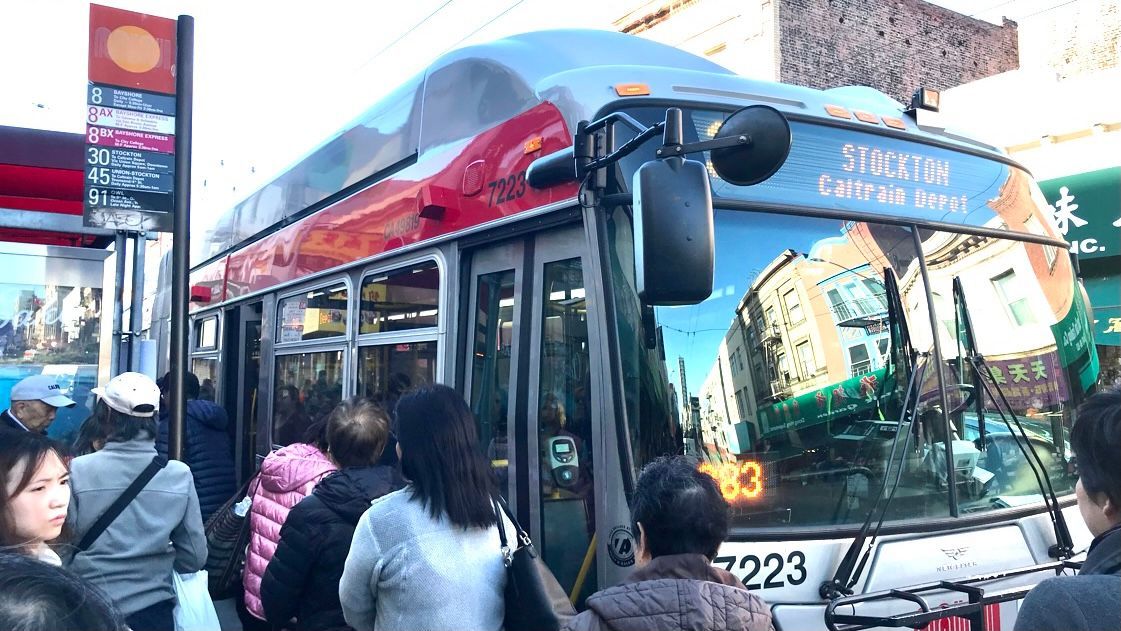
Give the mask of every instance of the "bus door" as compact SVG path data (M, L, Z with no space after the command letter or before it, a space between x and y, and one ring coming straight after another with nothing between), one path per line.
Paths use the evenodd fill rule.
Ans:
M479 422L480 441L500 481L503 493L561 584L578 603L597 588L595 521L595 449L600 432L592 422L592 385L590 359L598 356L589 349L588 304L586 297L586 239L578 226L526 237L476 251L470 258L467 358L464 387Z
M230 421L230 428L239 483L247 479L255 472L258 464L256 456L257 422L261 403L258 399L262 328L262 302L256 302L228 308L225 314L225 339L222 347L223 403Z

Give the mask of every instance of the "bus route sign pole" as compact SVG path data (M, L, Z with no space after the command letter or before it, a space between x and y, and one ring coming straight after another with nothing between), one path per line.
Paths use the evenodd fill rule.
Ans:
M183 430L186 407L185 389L187 366L187 309L189 258L189 244L191 167L190 159L191 153L193 83L193 43L194 25L192 16L180 15L177 24L177 60L176 89L178 114L176 118L176 134L177 144L174 195L176 211L173 218L172 284L170 336L171 397L169 415L168 453L170 458L181 459Z
M184 251L173 289L178 289L180 303L185 303L187 232L190 175L191 83L191 17L181 21L91 3L90 7L83 224L117 231L112 372L116 373L126 366L139 372L139 340L142 324L145 237L148 232L174 232L176 252ZM134 239L133 291L128 353L123 347L122 297L127 236ZM180 456L184 382L181 357L173 386L170 443L172 458ZM172 343L172 359L184 352L186 335L180 326L180 341ZM181 324L186 316L182 305L174 314ZM187 50L177 48L177 29Z

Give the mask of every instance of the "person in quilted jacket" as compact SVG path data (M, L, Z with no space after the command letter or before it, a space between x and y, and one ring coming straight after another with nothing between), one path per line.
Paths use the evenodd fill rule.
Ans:
M261 582L261 599L267 619L275 628L286 626L302 631L327 631L347 628L340 600L339 583L351 545L355 528L372 501L403 487L405 483L397 469L378 463L389 439L389 416L383 409L369 400L355 399L338 404L327 418L328 454L341 468L318 483L312 493L293 508L281 530L279 543ZM289 624L293 618L297 622L293 628Z
M693 462L682 456L655 460L644 468L636 484L632 509L633 530L638 536L636 559L638 568L624 583L599 591L586 600L587 610L572 619L564 628L570 631L637 631L642 630L773 631L772 617L768 606L729 572L711 564L729 528L728 506L713 478L697 470Z
M191 470L200 505L203 522L207 521L211 515L237 492L234 458L228 418L225 409L213 402L199 399L200 385L197 376L189 372L185 374L186 408L184 427L182 460ZM167 397L170 386L170 372L156 382L161 392L161 414L158 427L157 450L162 457L167 457L169 423Z
M301 441L271 452L262 463L258 482L251 486L253 494L250 512L250 533L243 578L245 614L240 617L246 630L271 628L265 621L265 611L261 601L261 581L279 543L281 530L292 508L311 493L317 483L338 468L327 455L326 421L321 421L310 426Z

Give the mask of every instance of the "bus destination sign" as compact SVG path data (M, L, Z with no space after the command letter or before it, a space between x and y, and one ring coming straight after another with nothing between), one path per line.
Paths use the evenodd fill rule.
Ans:
M86 225L129 231L171 231L174 206L176 98L174 94L175 20L167 19L91 4L89 46L89 79L87 94L84 216Z
M751 187L738 187L722 182L714 182L713 196L764 203L934 221L952 224L994 227L1001 224L1000 214L1013 197L1027 193L1028 176L1013 166L998 159L912 139L796 121L791 121L792 145L786 162L769 180Z
M817 180L817 190L820 197L873 202L886 206L908 207L917 210L939 211L946 213L963 213L968 211L968 196L954 190L951 180L953 166L950 160L904 151L899 151L850 142L843 144L835 158L835 170L821 173Z

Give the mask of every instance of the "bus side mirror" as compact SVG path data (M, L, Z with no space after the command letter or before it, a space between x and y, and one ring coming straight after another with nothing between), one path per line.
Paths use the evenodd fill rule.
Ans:
M753 105L738 110L725 120L714 136L714 140L735 138L744 139L745 143L711 150L711 161L714 171L723 180L736 186L751 186L765 181L781 168L789 154L792 140L788 121L778 110L766 105Z
M710 151L712 168L721 179L736 186L750 186L767 180L781 168L790 152L791 130L784 114L769 106L753 105L738 110L724 121L712 140L683 145L682 110L667 108L664 129L664 144L657 154L673 156L645 163L636 171L632 182L637 288L643 303L649 305L686 305L699 303L711 295L714 276L714 249L713 210L708 171L704 164L679 156L702 151ZM649 137L655 128L649 128L638 137Z
M708 298L712 291L714 272L714 233L712 200L707 169L701 162L675 157L645 163L635 173L632 184L634 199L634 232L637 291L643 303L649 305L685 305L698 303Z

